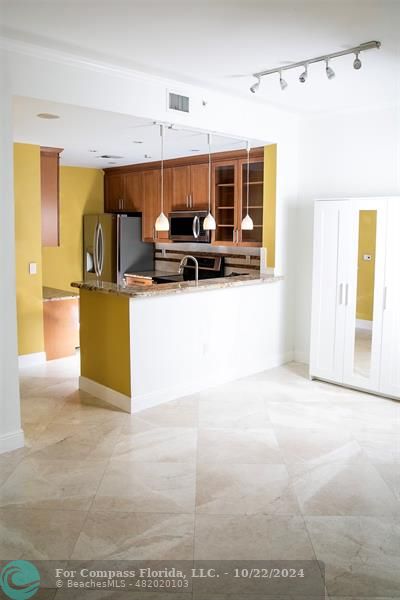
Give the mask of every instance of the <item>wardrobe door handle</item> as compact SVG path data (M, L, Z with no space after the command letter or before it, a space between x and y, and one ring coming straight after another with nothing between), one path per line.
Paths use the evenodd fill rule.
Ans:
M339 305L342 305L343 303L343 283L340 283L339 288Z

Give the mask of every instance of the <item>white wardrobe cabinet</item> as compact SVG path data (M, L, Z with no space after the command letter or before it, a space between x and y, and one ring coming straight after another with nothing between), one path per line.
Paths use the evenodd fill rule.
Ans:
M400 235L400 198L386 198L352 198L316 201L315 206L310 372L310 376L367 391L400 398Z

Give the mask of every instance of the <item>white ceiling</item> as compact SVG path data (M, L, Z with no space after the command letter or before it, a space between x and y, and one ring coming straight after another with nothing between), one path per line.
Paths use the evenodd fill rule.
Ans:
M14 141L53 147L65 148L60 158L63 166L75 166L105 168L128 164L148 162L160 159L160 134L159 127L154 125L152 121L119 114L28 98L14 98L13 115ZM207 153L208 149L206 133L182 130L165 129L165 159ZM212 152L246 148L246 141L212 134ZM40 113L49 113L58 115L61 119L47 120L36 117ZM104 154L122 156L118 159L103 159L99 157ZM260 140L251 140L251 146L259 146L264 143Z
M362 55L363 69L354 72L351 56L338 59L332 64L338 76L328 82L321 64L311 65L308 83L300 84L296 72L286 75L289 86L283 93L280 89L277 75L266 78L255 102L261 98L267 102L301 112L381 107L399 102L400 4L398 0L114 0L1 0L3 32L14 37L79 54L183 81L224 89L237 94L251 95L248 89L252 82L251 73L347 48L371 40L382 41L382 49L368 51Z

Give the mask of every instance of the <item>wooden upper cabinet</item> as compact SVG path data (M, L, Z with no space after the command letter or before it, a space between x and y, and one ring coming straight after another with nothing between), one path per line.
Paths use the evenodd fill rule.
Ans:
M107 175L105 178L105 212L118 212L122 211L122 205L125 192L125 176L121 174L114 175Z
M141 212L143 203L143 173L139 172L133 172L125 175L125 191L123 197L123 210L130 212Z
M172 201L171 210L201 210L207 208L208 204L208 164L193 164L195 165L180 166L172 168Z
M161 211L161 178L160 171L156 170L150 170L143 173L143 197L142 220L142 237L144 241L168 240L169 236L169 232L155 232L155 222ZM172 169L168 168L164 170L164 204L163 208L166 215L171 211L172 185Z
M59 156L63 149L57 148L41 147L40 151L41 163L41 211L42 233L42 246L51 246L49 247L59 246L60 242L59 221Z
M208 163L204 164L190 165L191 197L191 208L197 210L204 210L208 208L208 191L209 169Z
M172 168L172 201L171 210L190 210L190 166L181 166Z
M247 160L242 160L238 161L239 165L239 194L240 208L238 214L239 221L238 226L240 232L239 237L239 244L246 246L262 246L263 228L264 175L264 161L257 159L250 159L249 168L249 182L247 186L247 173L248 169ZM241 221L245 216L247 212L247 189L249 200L249 214L253 221L254 226L253 230L241 230Z

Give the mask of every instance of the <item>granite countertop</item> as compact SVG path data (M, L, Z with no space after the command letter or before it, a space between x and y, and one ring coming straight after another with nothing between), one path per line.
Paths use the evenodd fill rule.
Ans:
M42 293L43 301L65 300L74 299L78 297L78 293L73 291L67 291L49 287L42 287Z
M248 285L254 285L274 283L282 280L283 276L264 275L256 274L250 274L233 277L223 277L214 279L200 280L196 286L195 281L187 281L175 283L159 284L155 284L147 286L142 285L128 286L124 287L116 284L100 281L76 282L71 283L71 287L106 293L110 293L132 297L144 297L168 295L183 293L195 292Z

